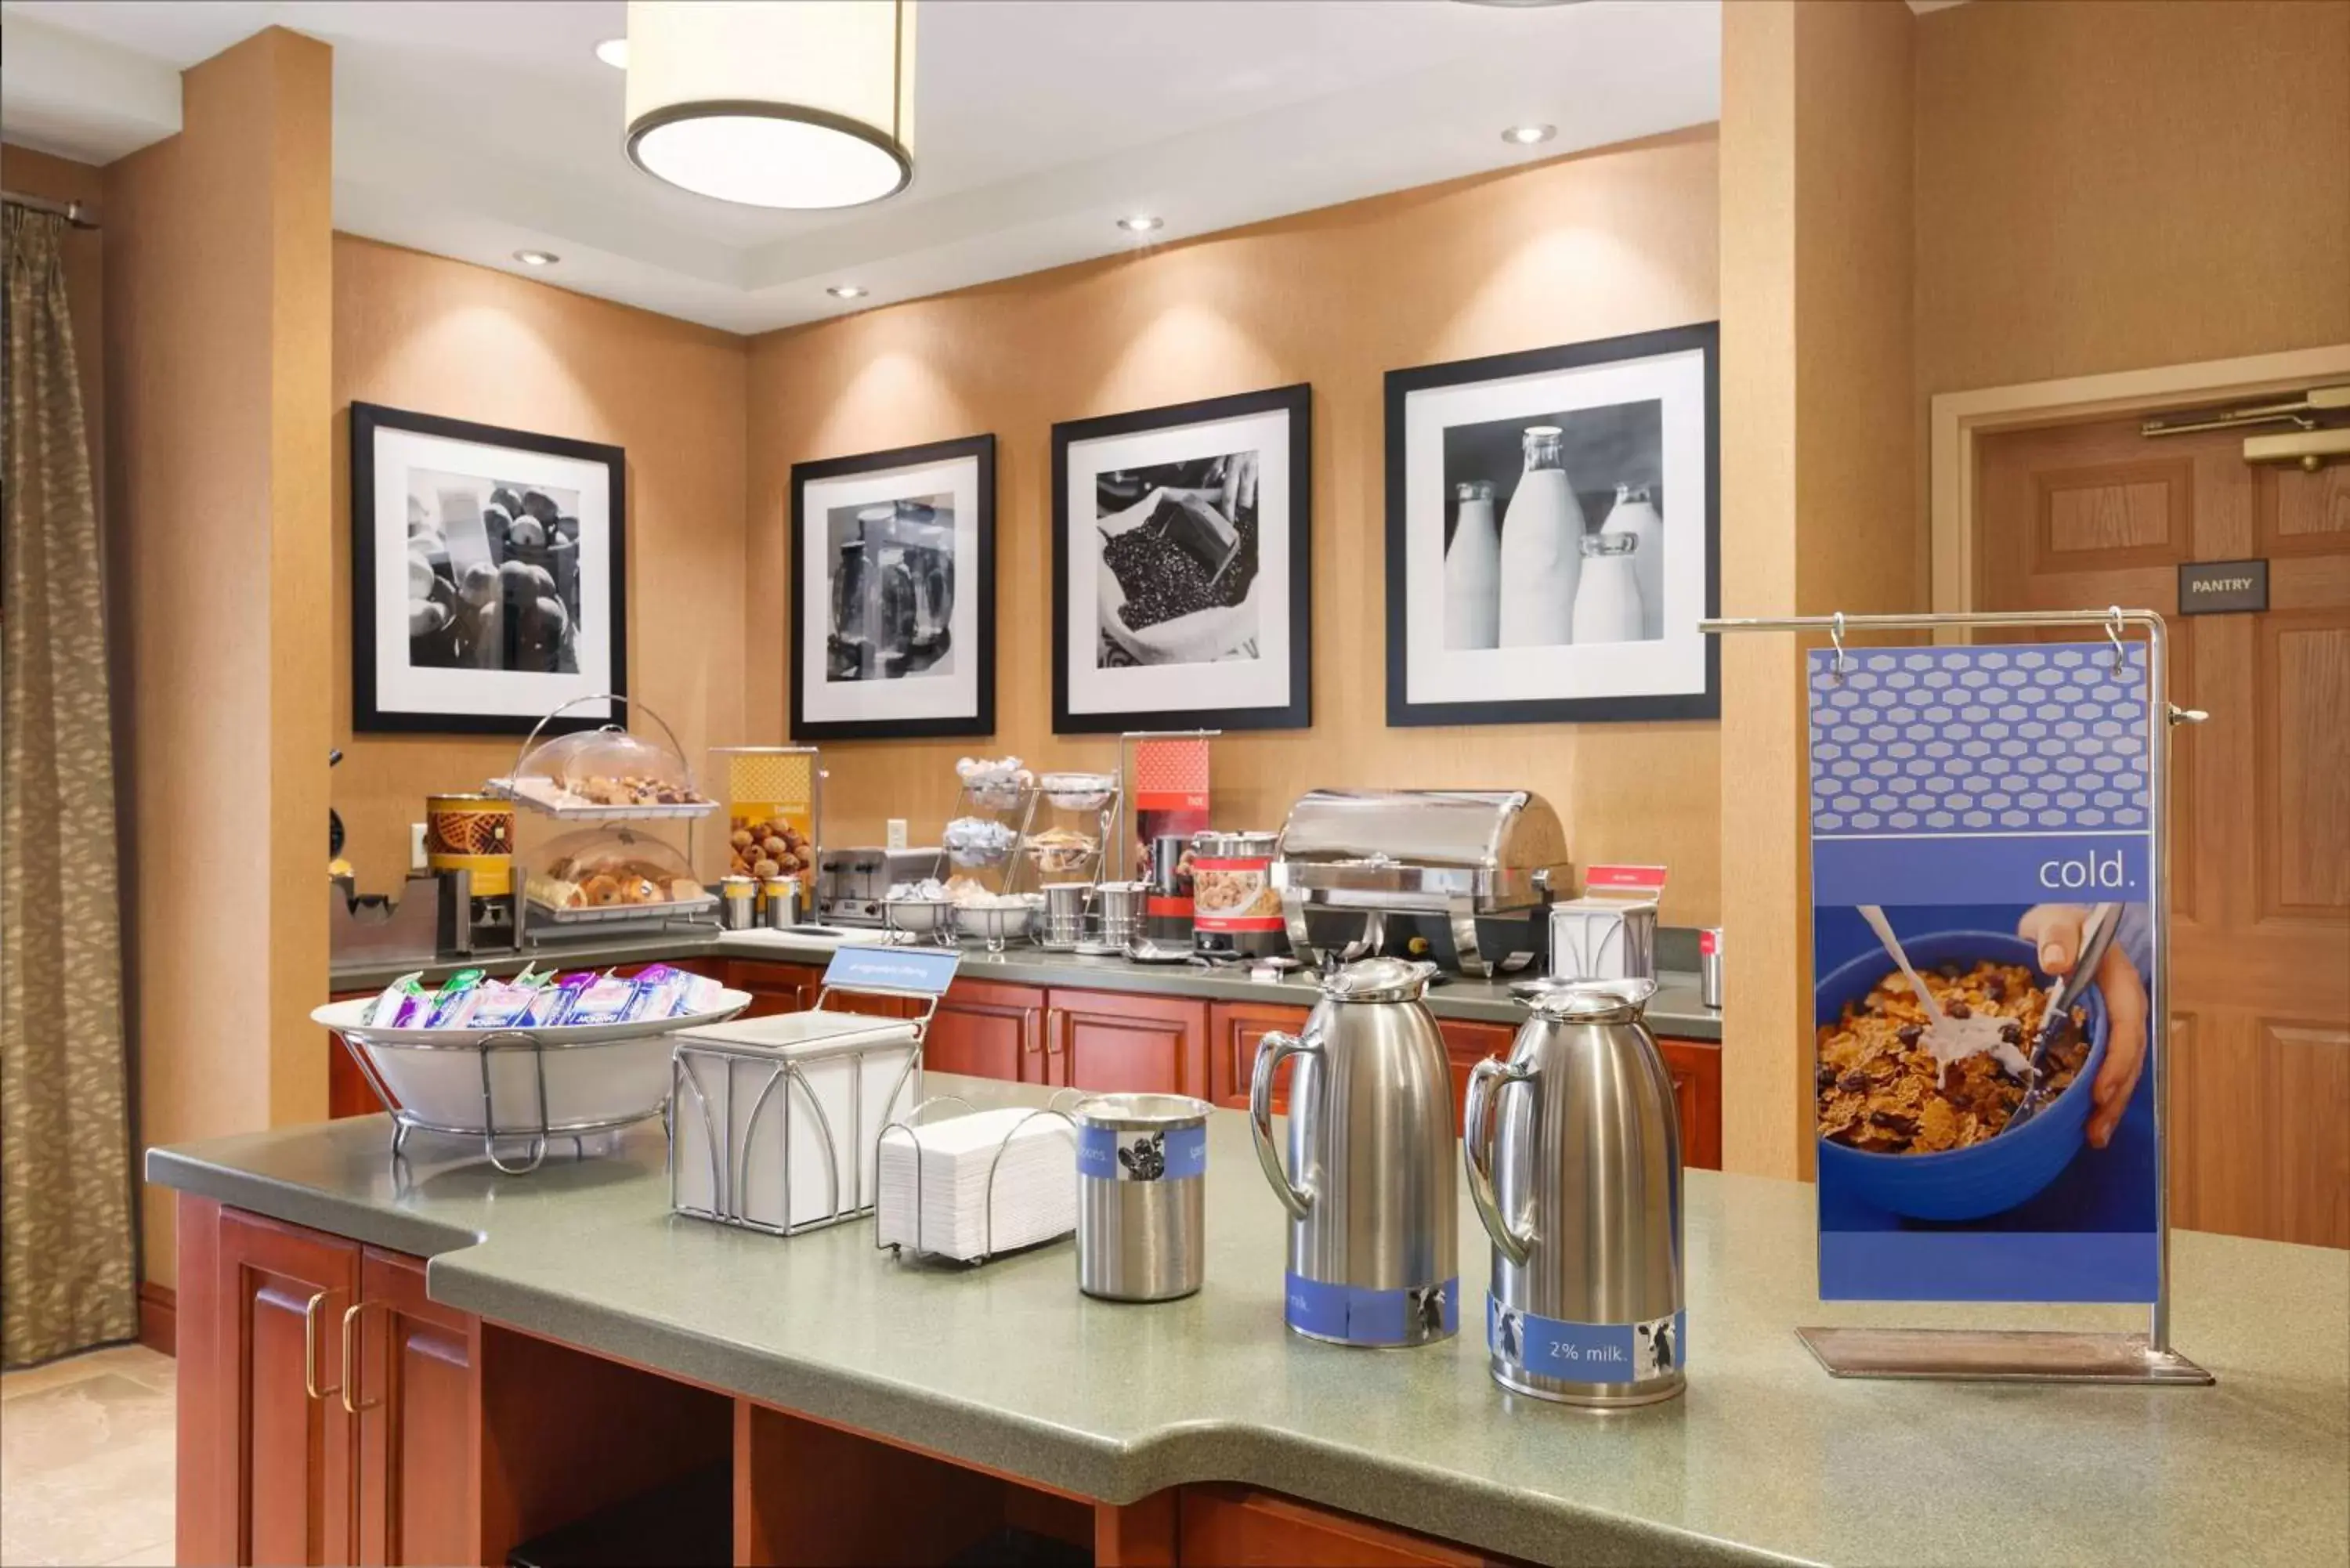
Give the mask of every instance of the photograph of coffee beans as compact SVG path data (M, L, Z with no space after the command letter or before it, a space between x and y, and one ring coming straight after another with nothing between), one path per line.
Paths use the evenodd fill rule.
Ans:
M1244 451L1101 472L1096 478L1097 522L1102 539L1097 666L1100 668L1206 662L1254 656L1259 622L1252 594L1259 571L1258 452Z

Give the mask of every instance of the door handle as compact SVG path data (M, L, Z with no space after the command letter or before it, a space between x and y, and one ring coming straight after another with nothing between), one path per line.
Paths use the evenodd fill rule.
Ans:
M318 1307L334 1292L321 1291L309 1297L303 1310L304 1330L304 1363L303 1371L306 1392L312 1400L323 1402L328 1396L340 1391L337 1389L322 1389L318 1385L317 1360L317 1331Z
M339 1397L343 1407L348 1414L355 1417L378 1406L380 1400L364 1399L354 1404L353 1392L357 1383L354 1364L355 1341L364 1334L364 1323L354 1323L368 1307L384 1304L378 1301L363 1299L356 1303L342 1314L341 1324L342 1333ZM359 1332L355 1335L355 1325Z

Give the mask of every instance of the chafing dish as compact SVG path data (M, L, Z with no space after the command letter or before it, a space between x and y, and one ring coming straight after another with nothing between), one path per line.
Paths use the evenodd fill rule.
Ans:
M1302 955L1324 962L1386 950L1396 934L1389 928L1436 927L1426 947L1440 956L1445 945L1461 972L1480 977L1531 962L1547 946L1545 919L1555 888L1567 887L1571 867L1564 828L1548 802L1527 791L1316 791L1295 803L1279 838L1273 872L1292 946ZM1508 944L1489 959L1497 940Z

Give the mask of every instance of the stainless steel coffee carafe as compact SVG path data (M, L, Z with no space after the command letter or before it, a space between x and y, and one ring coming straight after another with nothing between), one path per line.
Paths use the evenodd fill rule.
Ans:
M1324 980L1322 996L1299 1036L1270 1033L1260 1042L1252 1084L1251 1121L1260 1162L1289 1216L1284 1320L1291 1330L1307 1337L1347 1345L1397 1346L1424 1344L1450 1336L1458 1330L1458 1206L1448 1064L1440 1033L1420 997L1435 966L1383 956L1349 964ZM1274 1076L1283 1061L1295 1061L1287 1105L1288 1169L1275 1148L1270 1122Z
M1684 1387L1685 1345L1681 1154L1676 1102L1667 1067L1642 1015L1653 981L1523 981L1511 988L1532 1010L1506 1060L1481 1061L1468 1081L1461 1147L1472 1200L1493 1245L1486 1317L1492 1376L1506 1388L1540 1397L1589 1406L1638 1405L1670 1397Z

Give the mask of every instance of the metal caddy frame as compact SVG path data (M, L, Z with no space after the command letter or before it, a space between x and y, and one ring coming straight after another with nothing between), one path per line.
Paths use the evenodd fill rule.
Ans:
M1990 628L2103 628L2119 658L2126 630L2142 629L2147 645L2147 700L2151 729L2147 757L2150 827L2148 877L2153 944L2148 1025L2154 1068L2157 1288L2147 1334L2084 1331L1823 1326L1798 1327L1796 1335L1830 1375L1844 1377L2204 1386L2213 1376L2170 1347L2170 1280L2166 1132L2169 1070L2167 1003L2169 959L2169 732L2174 725L2201 722L2208 715L2169 703L2167 686L2167 629L2155 611L2113 607L2099 610L1804 616L1702 619L1700 630L1711 634L1773 631L1827 634L1842 670L1846 633L1914 630L1938 632Z
M672 1050L671 1116L685 1116L689 1095L710 1149L712 1208L703 1210L681 1201L678 1185L678 1143L672 1130L667 1161L670 1203L674 1213L786 1238L835 1225L872 1213L878 1195L863 1192L861 1158L852 1165L849 1201L844 1206L839 1181L838 1144L820 1099L795 1060L777 1060L768 1049L680 1039ZM790 1098L795 1088L805 1096L824 1147L827 1176L827 1212L816 1220L792 1223ZM780 1085L784 1116L779 1177L783 1224L770 1224L746 1217L742 1201L750 1154L762 1116L766 1114ZM893 1106L922 1067L924 1041L940 999L935 993L885 987L846 987L826 983L810 1012L831 1012L827 1003L836 993L922 1002L922 1012L910 1020L846 1012L837 1016L870 1019L876 1026L911 1022L914 1039L905 1064L891 1085L884 1106ZM685 1064L689 1054L724 1062L730 1103L736 1091L733 1080L739 1067L764 1068L767 1075L755 1087L740 1143L714 1123L711 1105ZM836 1048L816 1054L856 1058L850 1079L851 1140L863 1126L863 1055L874 1047L851 1036Z

